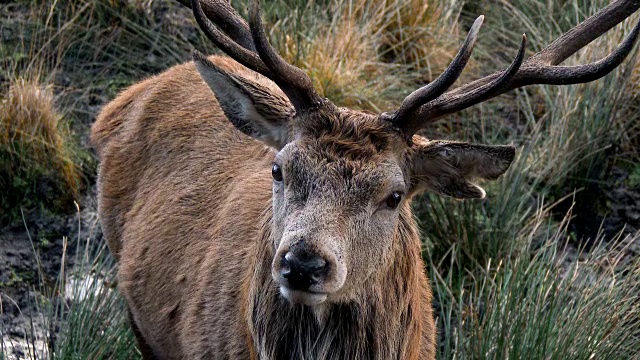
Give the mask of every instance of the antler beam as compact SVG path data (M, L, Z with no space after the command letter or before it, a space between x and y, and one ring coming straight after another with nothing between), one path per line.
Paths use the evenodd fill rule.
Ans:
M255 51L255 49L248 24L239 15L227 0L203 0L201 2L204 14L223 31L231 37L238 44L248 50ZM181 4L188 7L193 8L191 0L176 0Z
M283 59L269 43L262 24L260 8L260 0L254 0L250 8L249 18L251 33L260 57L272 72L272 80L279 85L284 84L281 88L293 103L294 107L297 109L316 107L321 101L320 97L316 92L309 76L302 70L290 64Z
M317 94L309 77L304 71L286 62L269 43L262 24L259 0L254 1L250 9L250 22L249 26L225 0L190 0L189 4L199 25L209 39L224 52L243 65L271 79L278 85L291 101L297 111L304 111L317 106L323 99ZM178 0L185 5L187 0ZM218 25L222 30L218 29Z
M520 53L508 69L497 72L423 102L418 106L412 104L411 108L416 108L413 112L402 111L404 104L392 115L383 116L386 120L393 121L409 141L412 135L431 122L448 114L454 113L516 88L534 84L548 84L563 85L589 82L604 76L610 72L622 62L632 50L640 31L640 22L636 25L628 36L616 50L601 60L590 64L574 66L557 66L563 61L631 15L640 8L640 0L617 0L566 33L539 52L529 58L520 65L516 65ZM522 52L525 40L519 51ZM412 93L407 99L412 98Z

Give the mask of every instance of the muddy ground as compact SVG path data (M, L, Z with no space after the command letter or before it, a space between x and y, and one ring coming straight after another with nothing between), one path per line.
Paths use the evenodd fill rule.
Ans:
M65 273L69 274L73 268L76 249L84 250L88 239L94 247L102 242L102 235L97 213L95 186L92 186L83 196L82 206L76 214L65 216L46 214L35 212L25 215L24 221L14 223L0 229L0 333L6 345L12 346L12 349L5 349L9 358L31 358L33 350L28 347L35 337L41 346L51 330L57 329L47 329L47 321L41 304L57 290L57 283L63 264Z

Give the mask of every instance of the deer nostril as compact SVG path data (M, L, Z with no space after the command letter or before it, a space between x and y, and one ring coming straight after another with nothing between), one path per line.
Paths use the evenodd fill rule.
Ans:
M319 283L327 273L328 267L327 261L317 254L311 254L307 252L300 252L290 251L283 256L280 273L287 281L290 286L297 289L306 289L310 286Z
M286 262L290 262L290 261L294 260L294 256L292 252L287 252L284 257L284 260L285 258Z

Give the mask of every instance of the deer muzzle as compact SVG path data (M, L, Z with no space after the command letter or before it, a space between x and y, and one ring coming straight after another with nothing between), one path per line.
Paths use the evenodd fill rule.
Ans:
M339 290L344 283L346 275L346 266L338 258L337 254L327 246L315 241L311 242L299 239L295 241L283 241L275 255L272 265L272 277L279 284L281 295L291 302L307 305L316 305L324 302L333 293Z

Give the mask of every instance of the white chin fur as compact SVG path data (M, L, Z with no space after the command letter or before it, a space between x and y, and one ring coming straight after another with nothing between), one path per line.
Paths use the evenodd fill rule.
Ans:
M280 286L280 293L289 301L294 304L302 304L310 306L318 305L324 302L327 298L327 294L317 293L312 293L303 291L293 290L288 288L284 286Z

